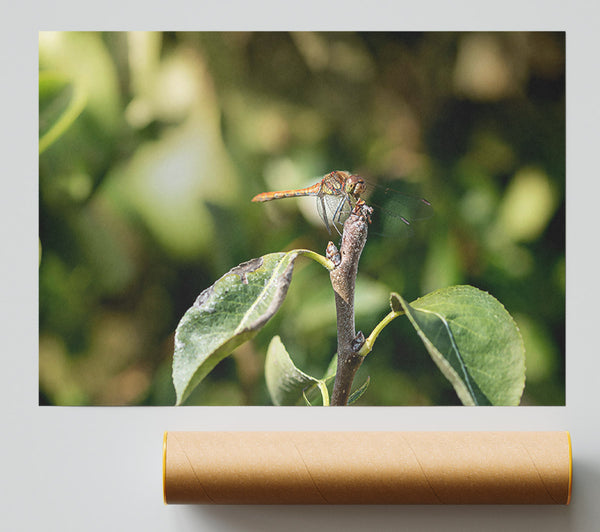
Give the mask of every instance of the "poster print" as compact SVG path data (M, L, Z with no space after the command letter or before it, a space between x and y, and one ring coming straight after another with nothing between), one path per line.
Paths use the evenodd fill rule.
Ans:
M562 32L319 33L311 32L155 33L42 32L39 36L40 263L39 268L39 402L44 405L562 405L565 401L565 38Z

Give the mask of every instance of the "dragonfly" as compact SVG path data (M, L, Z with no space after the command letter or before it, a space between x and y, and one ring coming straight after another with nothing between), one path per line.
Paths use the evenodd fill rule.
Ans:
M370 184L361 176L344 171L332 171L324 176L316 183L305 188L261 193L252 198L252 202L263 202L291 197L312 196L316 198L317 210L330 235L333 227L340 234L344 223L357 203L369 199L368 205L374 207L373 220L381 234L397 236L412 234L411 226L413 221L430 217L433 212L430 202L423 198L407 195L392 189ZM377 199L378 203L372 203L369 198Z

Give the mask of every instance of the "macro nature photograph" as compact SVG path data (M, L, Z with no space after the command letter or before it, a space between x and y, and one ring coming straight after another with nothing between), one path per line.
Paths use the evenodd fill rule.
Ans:
M260 406L281 405L318 406L558 406L565 405L566 147L565 32L80 32L39 32L39 404L54 406Z

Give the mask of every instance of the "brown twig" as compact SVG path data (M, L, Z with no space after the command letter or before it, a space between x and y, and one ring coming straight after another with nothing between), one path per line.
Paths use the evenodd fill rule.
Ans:
M331 400L331 406L342 406L347 404L354 378L364 358L357 353L364 342L364 336L360 332L356 335L355 328L354 297L355 289L355 282L358 269L358 263L367 238L368 226L372 209L360 201L344 225L341 245L339 252L330 241L327 250L327 257L337 265L330 273L331 284L334 290L337 316L338 353L337 370Z

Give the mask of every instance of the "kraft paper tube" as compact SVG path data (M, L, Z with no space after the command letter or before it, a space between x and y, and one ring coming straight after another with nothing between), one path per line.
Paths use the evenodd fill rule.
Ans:
M163 474L165 503L218 504L568 504L570 499L572 470L570 437L568 432L167 432L164 437Z

